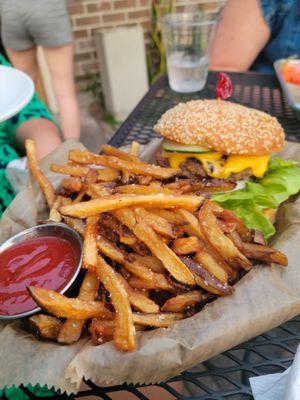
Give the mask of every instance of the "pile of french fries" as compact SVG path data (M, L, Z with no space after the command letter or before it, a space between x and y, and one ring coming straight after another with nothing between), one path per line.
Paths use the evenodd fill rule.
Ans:
M80 233L83 238L83 261L82 268L86 270L77 298L69 298L54 291L36 287L28 287L31 295L38 305L49 314L37 314L30 318L30 324L40 337L66 344L77 342L87 327L94 342L99 344L112 340L119 350L128 351L135 349L135 331L153 328L165 328L177 321L195 314L207 303L221 296L230 295L234 290L233 285L248 271L258 263L288 265L285 255L274 249L266 246L261 235L249 229L231 211L225 210L198 193L202 184L180 179L177 170L144 163L138 156L139 144L133 141L129 154L107 145L102 146L102 155L80 150L70 150L67 165L52 165L51 170L65 176L60 193L55 192L50 182L41 171L36 160L34 141L27 140L26 145L29 167L34 178L39 184L49 206L49 220L65 223ZM203 191L210 190L208 185Z

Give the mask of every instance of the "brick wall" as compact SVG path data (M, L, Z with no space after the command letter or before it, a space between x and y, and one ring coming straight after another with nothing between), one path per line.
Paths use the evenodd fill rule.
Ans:
M117 26L128 26L138 24L142 25L145 33L145 39L147 44L150 27L151 11L151 0L68 0L68 6L74 32L75 40L75 74L78 82L83 81L88 73L98 73L97 58L93 36L95 30ZM177 9L181 10L188 7L195 7L211 11L215 11L223 0L176 0Z

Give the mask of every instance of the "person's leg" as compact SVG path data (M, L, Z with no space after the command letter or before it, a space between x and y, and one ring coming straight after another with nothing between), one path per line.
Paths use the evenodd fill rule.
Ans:
M60 120L62 132L65 139L72 138L80 139L80 118L79 107L77 101L74 79L73 62L73 44L69 44L60 47L50 48L43 47L45 55L51 76L55 94L60 108Z
M16 51L10 48L6 48L6 51L12 65L16 68L21 70L29 75L33 80L36 86L38 77L38 67L36 57L36 47L32 47L32 48L25 50L20 51Z

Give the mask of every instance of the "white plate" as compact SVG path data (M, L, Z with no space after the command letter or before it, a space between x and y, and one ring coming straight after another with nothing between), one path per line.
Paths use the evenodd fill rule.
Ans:
M34 86L33 82L30 77L21 71L18 70L11 67L0 66L0 122L4 121L16 114L28 104L32 97L34 93Z

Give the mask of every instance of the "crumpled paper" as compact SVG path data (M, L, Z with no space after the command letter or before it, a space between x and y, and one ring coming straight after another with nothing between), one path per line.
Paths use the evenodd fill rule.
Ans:
M288 255L289 263L287 268L275 266L269 267L256 267L235 285L235 291L232 296L221 298L209 304L200 312L191 318L178 322L168 329L161 329L138 333L136 350L130 353L122 353L115 349L111 342L97 347L85 338L78 343L70 346L64 346L54 343L38 341L21 329L18 322L0 324L0 387L4 385L36 383L45 384L69 393L77 391L84 378L90 379L97 384L148 383L160 382L236 345L277 326L299 314L300 310L300 276L299 272L300 224L300 198L295 198L281 207L278 216L278 231L273 241L273 245ZM46 215L45 201L35 184L20 192L0 221L0 242L26 227L34 225L38 219ZM78 142L68 141L59 149L42 162L43 169L57 187L61 183L62 176L49 172L50 162L65 163L69 149L83 147ZM300 144L288 144L283 156L300 161ZM142 149L143 157L150 159L159 144L157 140Z
M17 193L22 189L26 187L26 185L28 178L29 173L27 167L27 159L28 158L24 157L23 158L17 159L12 160L7 166L5 171L6 177L10 183L15 193Z
M291 366L287 370L282 373L270 374L257 377L250 378L250 383L253 394L255 400L299 400L300 396L300 346L299 346L296 353L294 360Z

